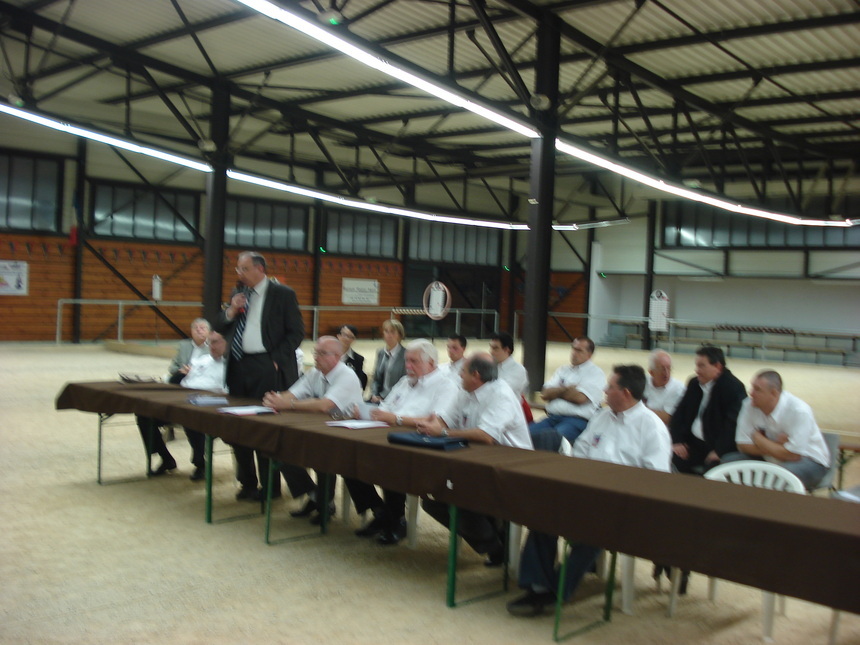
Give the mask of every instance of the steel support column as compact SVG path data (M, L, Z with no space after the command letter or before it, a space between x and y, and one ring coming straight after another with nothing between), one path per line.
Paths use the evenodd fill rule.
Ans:
M222 301L223 285L224 232L227 192L227 171L230 162L228 149L229 131L230 96L226 86L219 84L212 89L212 110L210 135L216 149L210 160L214 171L207 176L206 193L206 214L204 246L204 282L203 303L204 315L215 316L220 310Z
M648 207L646 265L643 310L643 316L648 318L650 314L650 296L654 289L654 262L658 204L657 200L649 200ZM654 349L650 330L650 326L647 322L643 328L642 341L642 349L649 350Z
M530 230L528 234L525 291L525 312L523 342L524 365L527 370L532 389L539 388L544 381L546 354L548 299L555 174L555 143L558 127L558 92L560 37L556 17L548 13L541 18L537 33L537 59L535 89L537 95L543 95L549 99L549 110L535 110L541 137L532 141L531 156L529 212L528 219Z
M76 236L74 249L75 261L74 293L73 297L77 300L83 298L83 257L85 237L87 232L85 211L86 197L87 151L87 140L80 137L77 141L76 171L74 201ZM82 309L80 304L74 304L73 309L73 320L72 343L81 343L81 323Z

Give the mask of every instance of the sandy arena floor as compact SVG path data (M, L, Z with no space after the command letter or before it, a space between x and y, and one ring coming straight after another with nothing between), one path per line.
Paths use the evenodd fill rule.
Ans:
M384 547L352 535L359 522L353 513L347 526L341 520L341 508L329 534L267 547L263 542L263 517L205 525L203 518L204 486L188 481L190 452L181 431L169 447L181 465L178 473L155 479L101 486L96 483L96 415L54 409L54 398L66 381L112 379L120 372L160 375L166 370L167 359L106 352L100 345L0 344L0 447L0 520L3 530L0 546L0 643L185 643L189 644L268 643L513 643L551 643L552 618L520 619L509 616L504 606L517 592L448 610L444 604L447 530L422 515L418 548ZM650 577L650 563L639 561L637 568L635 617L614 613L612 623L578 637L577 644L741 644L761 642L761 592L723 581L717 603L708 602L706 577L695 575L674 619L666 618L666 584L659 593ZM860 369L776 363L789 389L813 405L822 428L848 433L860 432ZM832 611L790 598L787 617L776 618L775 641L782 645L825 644ZM126 424L107 433L104 476L120 478L143 473L143 457L136 427ZM231 455L222 449L215 457L216 518L252 510L252 506L235 502ZM459 594L465 598L494 589L501 573L483 568L481 558L464 548L460 561ZM565 629L584 625L598 617L603 584L594 577L585 582L580 599L566 607ZM286 514L297 503L288 499L278 503L273 528L277 536L300 535L312 527ZM645 352L598 349L594 358L604 369L621 362L646 363ZM860 644L860 616L843 614L838 643ZM728 365L744 381L765 364L735 359ZM548 373L567 360L568 346L549 348ZM692 355L676 355L676 376L684 381L692 371ZM847 467L845 486L860 484L860 458ZM376 343L364 342L357 348L372 360ZM486 348L486 341L474 341L470 346Z

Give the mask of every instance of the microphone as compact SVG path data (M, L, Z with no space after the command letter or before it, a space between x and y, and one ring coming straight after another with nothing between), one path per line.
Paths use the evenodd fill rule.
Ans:
M245 295L247 300L249 289L241 280L237 280L235 287L235 291L234 295L237 293L241 293ZM246 307L242 307L237 313L246 313Z

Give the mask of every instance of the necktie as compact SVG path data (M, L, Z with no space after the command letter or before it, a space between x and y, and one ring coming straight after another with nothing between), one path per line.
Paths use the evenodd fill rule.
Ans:
M385 384L387 368L387 366L389 359L389 355L388 351L384 351L380 361L379 371L381 375L383 384Z
M236 324L236 328L234 332L231 350L232 357L236 360L241 360L244 354L242 344L242 339L244 331L246 325L247 315L250 308L251 295L252 291L249 291L245 294L247 299L244 311L240 314Z

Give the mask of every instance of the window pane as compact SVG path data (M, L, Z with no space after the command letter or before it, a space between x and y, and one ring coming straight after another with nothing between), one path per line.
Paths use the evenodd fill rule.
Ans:
M57 231L58 195L60 167L58 162L45 160L37 160L36 169L32 225L35 230L48 231Z
M9 186L10 158L5 155L0 155L0 227L10 227L8 219L9 205L10 201Z
M12 157L11 181L9 189L10 194L9 201L9 226L13 228L29 229L31 225L32 201L34 175L34 160L26 157Z

